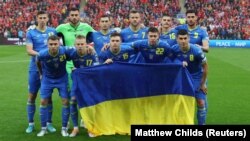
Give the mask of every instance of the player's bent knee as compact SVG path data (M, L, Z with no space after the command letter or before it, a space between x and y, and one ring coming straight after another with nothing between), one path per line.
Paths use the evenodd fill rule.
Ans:
M43 106L47 106L48 104L48 99L41 99L40 104Z
M197 102L197 106L200 107L204 107L205 105L205 101L201 99L198 99Z
M29 98L27 98L31 101L35 101L37 96L37 94L29 94Z
M71 101L76 101L76 97L74 96L72 96L71 99Z
M65 105L69 105L69 100L64 98L62 98L62 104Z
M74 100L71 99L70 101L70 105L77 105L77 103L76 99Z
M28 105L32 105L35 104L35 100L29 99L28 99L27 103Z
M49 97L48 100L48 104L52 104L52 97Z

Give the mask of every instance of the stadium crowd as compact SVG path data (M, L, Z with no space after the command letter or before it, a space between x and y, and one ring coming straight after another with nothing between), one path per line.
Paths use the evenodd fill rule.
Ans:
M101 1L93 0L89 0L87 4L84 8L84 10L86 13L86 17L89 17L85 21L94 27L95 29L98 28L98 23L99 21L95 19L99 19L101 15L106 14L110 14L113 19L113 27L117 27L124 28L128 26L129 25L128 14L130 9L134 8L142 12L143 14L143 23L147 26L158 26L160 21L159 17L162 17L163 13L167 13L171 16L175 16L179 13L181 9L180 7L179 0L127 0L106 1L106 0Z
M57 26L61 23L63 22L67 15L66 14L67 9L73 7L79 7L80 0L46 0L42 1L38 0L18 0L20 1L12 0L7 0L4 2L0 2L0 36L9 37L16 37L18 36L18 32L19 30L26 31L26 30L30 25L35 24L35 20L37 12L40 10L47 10L50 16L50 20L48 24L48 26L56 27Z
M193 0L186 0L185 7L187 9L197 9L199 12L199 21L200 25L207 29L210 39L250 39L250 2L246 0L239 1L233 0L223 0L219 1L213 0L201 0L197 1ZM129 26L129 21L127 16L130 9L135 8L143 12L143 23L147 26L158 26L160 22L160 18L163 13L167 13L171 16L175 17L181 10L179 0L109 0L111 1L103 0L88 0L87 4L82 10L86 12L81 13L82 21L90 24L93 28L98 30L98 20L102 14L110 14L113 19L112 27L118 27L123 28ZM7 0L0 3L0 10L2 11L0 14L0 36L9 37L18 37L18 30L26 31L26 30L31 24L35 24L35 16L38 10L47 10L50 16L49 26L56 27L66 19L67 9L75 6L80 7L80 0L54 0L56 1L48 0L43 1L33 0L23 0L17 1L11 0Z

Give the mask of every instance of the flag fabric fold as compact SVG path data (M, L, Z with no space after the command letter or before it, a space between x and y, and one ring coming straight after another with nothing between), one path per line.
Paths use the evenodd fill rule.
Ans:
M75 91L81 115L84 121L85 126L89 132L97 136L101 135L130 134L130 125L135 124L194 124L195 101L193 83L191 77L186 68L183 68L182 65L174 64L134 64L117 62L109 65L102 65L77 69L73 73L73 91Z

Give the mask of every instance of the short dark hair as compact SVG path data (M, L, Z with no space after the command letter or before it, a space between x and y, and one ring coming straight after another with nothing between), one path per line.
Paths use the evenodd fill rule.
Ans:
M165 12L162 16L162 18L165 17L170 17L171 21L173 21L173 17L166 13Z
M113 32L110 36L110 38L113 37L119 36L120 38L121 39L122 39L121 34L117 32Z
M129 12L129 17L130 15L130 14L134 14L139 13L140 15L141 12L135 9L131 9Z
M83 35L81 34L77 34L79 35L76 35L76 39L85 39L87 38Z
M178 30L177 34L177 38L179 35L189 35L187 30L183 29L179 29L181 30Z
M155 27L149 27L148 29L148 33L151 32L155 33L159 33L159 30Z
M53 35L48 37L48 41L51 40L56 41L54 40L58 40L59 42L60 38L56 35Z
M69 12L73 11L77 11L80 12L80 10L78 8L74 7L72 7L69 11Z
M37 12L37 16L40 15L45 14L49 14L45 11L42 10Z
M106 14L102 14L104 15L101 15L100 20L102 18L106 18L107 17L110 21L110 15Z
M168 13L163 13L162 16L163 17L167 16L165 17L171 17L172 18Z
M186 15L190 13L195 13L193 14L197 15L197 11L193 9L190 9L186 11Z

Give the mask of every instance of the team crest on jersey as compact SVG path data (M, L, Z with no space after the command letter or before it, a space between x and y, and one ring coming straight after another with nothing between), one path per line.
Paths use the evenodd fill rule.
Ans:
M149 55L149 59L153 59L153 56L155 55L151 54Z
M184 56L182 57L187 58L187 55L185 54L182 55Z
M192 53L189 57L189 59L190 61L194 61L194 55Z
M48 35L49 36L51 36L55 34L53 32L49 32Z
M58 61L58 58L53 58L53 61L56 61L54 62Z
M56 62L54 65L55 68L58 68L59 66L58 62L57 64Z

